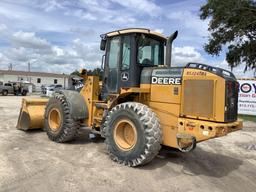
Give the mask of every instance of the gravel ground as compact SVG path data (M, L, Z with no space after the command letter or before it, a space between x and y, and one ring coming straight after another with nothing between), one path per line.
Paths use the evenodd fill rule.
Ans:
M81 130L79 136L76 141L65 144L59 144L49 141L45 133L39 130L33 131L26 133L15 128L17 122L20 105L22 97L8 96L4 97L0 95L0 191L31 191L35 192L50 191L150 191L192 191L203 192L207 191L216 192L222 191L229 192L239 192L256 191L256 123L250 122L244 122L244 130L235 132L227 136L200 143L194 151L186 154L166 148L162 149L158 156L149 164L145 166L137 168L130 168L114 163L109 159L102 139L90 140L88 130Z

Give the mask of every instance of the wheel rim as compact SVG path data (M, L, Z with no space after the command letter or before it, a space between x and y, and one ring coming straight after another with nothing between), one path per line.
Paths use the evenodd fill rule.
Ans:
M54 108L50 110L48 118L49 126L51 130L55 132L59 130L61 126L61 115L59 110L55 108Z
M126 151L130 150L134 147L137 142L137 133L135 125L129 120L121 120L115 125L114 130L114 138L115 142L120 149Z

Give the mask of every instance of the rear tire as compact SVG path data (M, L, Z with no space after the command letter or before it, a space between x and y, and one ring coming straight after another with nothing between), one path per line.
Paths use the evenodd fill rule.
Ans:
M73 140L76 137L79 126L79 123L72 118L70 112L70 107L67 102L65 96L62 94L57 94L50 98L50 99L46 107L45 113L44 128L50 140L60 143L61 143Z
M7 90L3 90L2 93L3 96L7 96L8 95L8 91Z
M111 159L121 164L133 167L145 164L151 161L158 153L161 148L162 134L160 125L159 120L154 112L148 107L140 103L132 102L127 102L118 105L111 110L108 114L104 123L103 133L105 134L105 143Z

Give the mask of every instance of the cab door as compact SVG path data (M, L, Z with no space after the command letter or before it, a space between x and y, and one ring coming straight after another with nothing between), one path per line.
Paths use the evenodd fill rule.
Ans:
M120 72L120 88L124 88L139 87L140 85L140 77L141 71L143 67L137 64L136 60L137 50L136 34L135 33L133 34L124 35L122 36L121 45L121 53Z
M120 87L129 87L129 86L131 79L131 35L127 35L122 37L121 50L120 75Z
M103 99L106 99L109 93L110 94L114 94L118 92L119 84L119 73L120 53L120 37L114 37L110 39L109 39L107 44L106 53L105 64L104 71L103 86L103 90L102 95Z

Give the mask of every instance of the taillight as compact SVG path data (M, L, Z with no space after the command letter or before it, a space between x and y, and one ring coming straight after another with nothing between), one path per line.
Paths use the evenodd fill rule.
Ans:
M232 96L232 93L236 90L232 90L234 89L233 85L231 81L227 81L226 84L227 96L230 97Z
M239 86L240 86L238 82L235 82L235 88L237 92L239 90Z
M229 91L232 90L232 82L231 81L227 81L226 86L227 84L227 88Z

